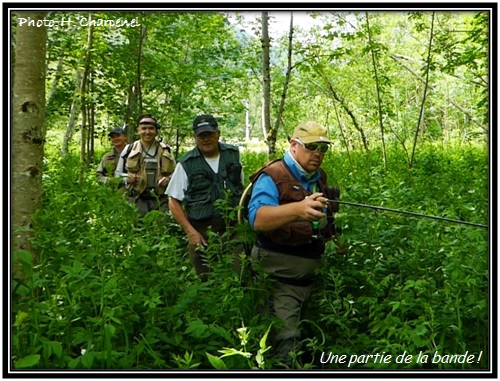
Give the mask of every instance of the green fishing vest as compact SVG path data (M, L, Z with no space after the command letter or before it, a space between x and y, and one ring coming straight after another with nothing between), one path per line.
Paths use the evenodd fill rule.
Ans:
M221 199L225 199L225 193L229 191L229 206L234 207L238 205L239 199L243 191L243 185L241 179L242 167L240 163L240 155L237 147L219 142L219 150L220 154L219 165L217 174L211 169L198 148L195 148L183 156L179 161L183 167L188 177L188 187L186 191L184 203L187 216L189 220L197 221L220 217L214 205L215 201Z
M119 158L120 158L120 152L118 152L114 147L112 150L104 155L102 159L102 172L98 172L103 176L108 177L108 176L112 177L113 176L117 166Z

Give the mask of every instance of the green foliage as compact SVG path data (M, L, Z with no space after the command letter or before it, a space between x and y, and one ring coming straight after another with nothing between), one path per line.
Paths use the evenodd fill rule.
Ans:
M215 369L228 369L227 364L221 359L225 357L236 356L240 356L246 359L249 369L266 369L264 355L271 348L266 344L271 327L271 325L259 341L259 348L254 356L246 347L249 346L250 330L243 325L243 326L237 329L237 333L240 340L241 349L239 350L232 348L226 348L217 351L223 354L217 357L207 352L206 355L212 365ZM257 366L253 365L251 359L253 356Z
M245 152L241 158L245 176L247 181L246 184L250 183L249 179L251 175L261 167L268 161L268 157L267 153L263 152L258 153L252 152Z
M324 24L296 37L295 57L297 64L288 93L286 119L292 127L296 120L307 118L318 120L331 127L331 134L341 147L350 149L363 145L361 130L371 146L381 141L380 127L383 122L385 142L390 145L400 144L404 150L408 150L414 138L421 105L426 57L432 12L388 13L368 13L374 40L369 44L366 28L366 14L325 13L319 15ZM429 86L419 139L446 143L457 139L476 142L486 138L488 112L485 52L488 46L486 28L488 16L486 12L435 12L435 37L432 54L433 66L429 76ZM380 93L380 115L371 57L367 54L371 49L377 53L377 76Z
M16 369L271 369L278 367L267 339L279 324L274 318L258 313L265 308L271 285L270 279L253 279L248 256L240 255L240 271L235 271L233 256L227 255L241 243L244 230L232 229L222 236L210 233L206 254L212 271L204 283L196 276L186 255L186 236L169 215L154 211L139 222L135 208L117 191L97 183L92 172L80 180L78 160L70 155L66 160L47 159L44 177L45 197L43 206L34 219L35 238L33 244L41 259L33 264L31 254L25 251L14 252L13 262L18 264L22 275L12 283L12 363ZM484 352L480 364L355 364L356 368L448 368L483 369L487 367L489 335L488 304L488 236L486 231L473 227L341 205L336 221L343 229L342 242L349 250L343 255L337 254L334 243L328 243L323 266L317 276L317 286L303 310L301 351L294 353L294 369L322 368L318 360L322 352L358 354L384 352L395 356L405 351L416 354ZM384 171L379 152L347 155L339 152L326 157L324 165L331 183L341 186L341 199L480 223L488 221L488 158L484 147L448 147L446 151L429 146L418 151L414 168L408 173L403 152L390 150L388 171ZM242 155L246 173L250 173L264 162L259 154ZM232 219L236 215L223 200L217 204ZM343 364L329 364L328 368L341 368Z
M152 212L140 222L135 209L113 188L97 184L95 177L70 154L64 161L55 157L59 148L46 145L43 205L32 222L37 235L32 243L40 259L33 264L31 252L21 251L12 254L22 274L12 282L12 364L17 369L270 369L277 366L266 342L273 319L258 313L265 306L271 280L253 278L248 257L240 256L241 270L236 272L228 252L253 239L244 225L221 236L211 234L206 254L213 272L203 284L195 275L186 253L186 235L167 213ZM408 172L408 148L415 131L422 91L421 71L429 38L430 12L369 14L381 92L381 117L387 130L388 168L382 167L376 90L365 30L365 14L322 12L323 25L306 32L297 27L294 33L293 67L279 139L284 142L298 121L312 118L328 126L334 142L333 157L326 157L324 165L331 183L341 186L341 199L485 224L489 220L487 149L473 144L484 139L488 117L488 13L437 12L429 93L414 167ZM317 368L320 351L343 353L407 352L449 353L489 351L488 235L479 228L343 206L336 220L344 232L339 240L349 251L340 257L333 243L329 243L315 291L304 309L302 350L294 355L294 368ZM160 132L169 144L189 137L191 120L198 111L217 114L225 137L241 138L246 99L252 136L260 136L260 40L236 31L219 12L113 12L113 18L138 18L147 32L144 38L140 28L95 28L88 98L96 124L96 137L142 110L156 114L164 127ZM49 28L47 125L50 139L62 134L75 92L75 71L82 71L88 29L74 25L70 28ZM273 111L277 110L284 82L288 41L286 37L272 40L272 71ZM246 179L267 160L267 153L244 152L242 159ZM415 365L411 367L486 368L488 356L484 355L480 364ZM229 221L235 218L236 211L222 201L217 205ZM370 143L370 152L360 152L360 128ZM357 364L356 368L394 368L397 364ZM53 19L76 17L76 12L52 12ZM136 93L139 64L141 71L141 94ZM94 17L110 18L110 12L94 12Z
M332 245L326 254L326 266L320 271L321 281L306 316L315 317L327 337L323 350L335 353L388 353L396 355L405 351L414 354L421 352L432 355L435 351L451 354L486 351L489 338L488 325L488 231L478 228L342 205L336 221L343 227L342 240L349 250L345 256L339 256ZM394 161L387 172L383 170L379 153L352 157L354 170L342 164L344 154L333 158L332 175L340 183L341 199L484 224L488 222L488 159L486 149L479 147L464 148L450 146L445 150L438 150L432 145L418 152L416 165L412 172L407 172L400 164L405 160L391 152ZM485 368L488 364L483 358L480 364L412 364L412 368ZM392 363L388 364L355 365L357 367L409 367Z
M48 159L44 176L45 196L43 207L33 220L37 234L33 244L40 257L39 263L33 265L30 253L22 251L15 253L14 261L20 264L23 276L13 281L13 327L12 360L17 368L36 367L46 369L103 369L186 368L211 367L204 351L214 351L229 345L236 345L230 332L243 321L249 322L256 334L262 334L268 328L269 320L261 319L253 310L266 300L263 285L252 280L247 257L241 258L243 271L239 274L232 269L232 258L225 254L234 244L229 235L221 237L211 235L208 257L213 260L213 273L205 284L195 276L186 254L186 237L168 213L152 212L139 221L135 207L129 204L123 195L110 187L98 184L93 172L80 181L78 159L69 155L66 160Z
M137 19L142 27L124 28L95 27L86 99L93 116L96 138L105 136L110 126L131 123L140 112L153 112L163 124L161 135L170 145L179 147L191 136L190 125L194 115L203 111L218 116L224 137L242 141L247 120L251 137L261 137L261 61L260 22L253 25L255 36L238 29L238 24L224 12L98 12L91 12L94 19ZM330 135L343 147L362 146L361 129L370 145L380 142L382 122L386 144L400 144L405 151L410 147L416 131L422 96L422 78L432 12L315 12L314 17L323 23L311 28L295 20L292 48L292 69L278 139L286 140L286 136L300 120L315 119L331 128ZM489 15L487 11L456 12L435 11L435 24L428 92L419 139L445 143L457 139L467 143L484 140L488 130L489 106L488 77ZM87 12L56 12L49 14L52 20L73 19L71 26L49 28L46 125L51 133L64 131L76 92L76 72L84 69L88 29L78 24L78 18L90 16ZM276 116L280 105L288 62L288 35L281 35L271 40L271 116ZM380 105L377 96L371 53L375 52ZM373 36L369 43L366 26L368 16Z

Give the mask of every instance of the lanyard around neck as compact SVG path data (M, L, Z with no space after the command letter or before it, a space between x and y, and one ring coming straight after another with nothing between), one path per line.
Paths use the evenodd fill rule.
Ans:
M156 157L158 149L158 147L155 142L149 146L147 150L145 148L141 140L141 146L142 150L144 153L146 157ZM154 153L152 154L150 154L150 151L153 146L155 149Z

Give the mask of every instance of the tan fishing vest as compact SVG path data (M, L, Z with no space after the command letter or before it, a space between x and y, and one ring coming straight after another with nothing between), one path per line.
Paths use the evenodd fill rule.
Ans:
M137 183L130 185L129 190L133 195L138 196L148 189L154 190L157 195L163 195L167 187L168 183L162 186L158 186L158 180L162 177L167 177L171 175L175 168L175 160L168 145L158 142L156 154L150 157L142 155L142 147L140 141L134 142L131 150L127 157L125 166L127 173L138 174L138 179Z

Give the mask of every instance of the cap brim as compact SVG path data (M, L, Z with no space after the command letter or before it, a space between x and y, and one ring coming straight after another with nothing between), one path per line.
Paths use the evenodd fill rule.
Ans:
M211 126L202 126L204 127L199 127L194 130L196 135L198 135L204 132L216 132L217 129L215 127Z
M327 138L323 136L309 136L307 137L299 138L300 141L305 144L314 143L322 143L320 142L327 143L331 143L331 141Z
M112 137L112 135L126 135L124 134L126 133L122 132L113 131L109 133L108 136L108 137Z

